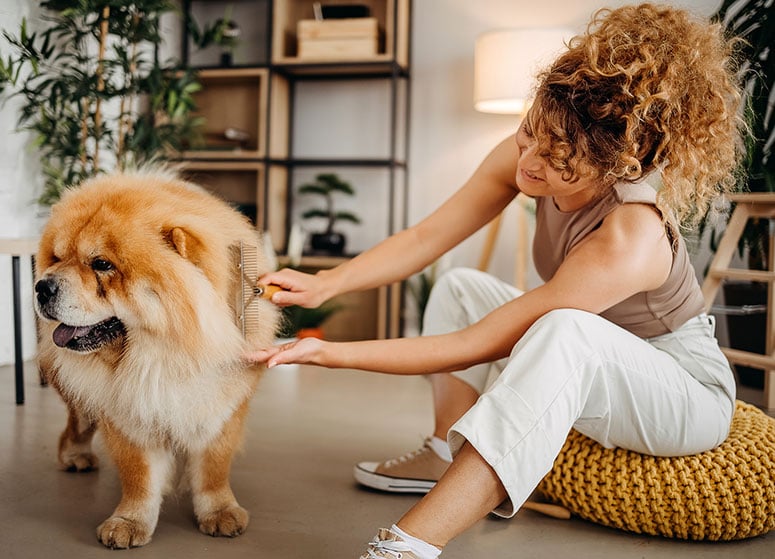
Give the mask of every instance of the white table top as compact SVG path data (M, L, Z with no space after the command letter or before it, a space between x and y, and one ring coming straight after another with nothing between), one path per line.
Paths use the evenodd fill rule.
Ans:
M22 256L23 255L33 255L37 253L38 248L39 238L35 238L31 237L27 238L4 238L0 237L0 254L6 254Z

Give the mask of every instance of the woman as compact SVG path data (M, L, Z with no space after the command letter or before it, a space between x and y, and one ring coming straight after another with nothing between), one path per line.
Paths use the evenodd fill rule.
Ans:
M605 445L661 456L684 455L712 449L727 437L735 401L734 377L714 338L713 320L703 313L703 300L680 233L680 224L697 222L717 196L732 187L741 149L738 91L731 62L731 48L718 26L695 20L684 11L648 4L598 12L584 35L574 38L565 52L539 77L534 102L515 135L496 146L462 188L429 217L339 267L310 276L287 269L267 275L261 280L287 289L272 298L278 304L314 307L337 294L387 284L416 273L490 221L520 192L536 200L535 265L545 284L523 293L477 271L453 271L438 281L429 301L422 338L340 343L308 339L255 353L251 358L272 365L295 362L399 374L433 374L436 441L398 460L357 466L356 477L374 486L424 481L429 492L389 530L381 529L363 557L435 558L449 541L491 511L513 516L551 467L571 427ZM663 184L658 194L643 179L659 174ZM437 438L447 439L453 458L449 467L442 457L446 450Z

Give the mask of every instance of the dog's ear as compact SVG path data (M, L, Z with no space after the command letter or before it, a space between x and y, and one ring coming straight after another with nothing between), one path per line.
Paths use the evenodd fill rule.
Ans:
M172 227L163 232L164 237L169 246L184 258L190 261L196 265L199 265L204 248L200 240L181 227Z

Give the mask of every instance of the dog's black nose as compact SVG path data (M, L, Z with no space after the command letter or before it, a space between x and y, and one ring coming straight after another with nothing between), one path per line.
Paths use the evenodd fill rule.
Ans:
M46 305L49 301L55 297L58 291L58 285L55 279L50 277L48 278L44 278L37 282L35 286L35 290L37 294L37 298L38 302L41 306Z

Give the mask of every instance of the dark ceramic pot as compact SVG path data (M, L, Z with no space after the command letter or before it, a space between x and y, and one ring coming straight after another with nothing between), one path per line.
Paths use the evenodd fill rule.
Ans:
M341 233L333 232L331 233L315 233L310 236L310 243L313 251L323 253L335 255L340 255L344 253L346 238Z

